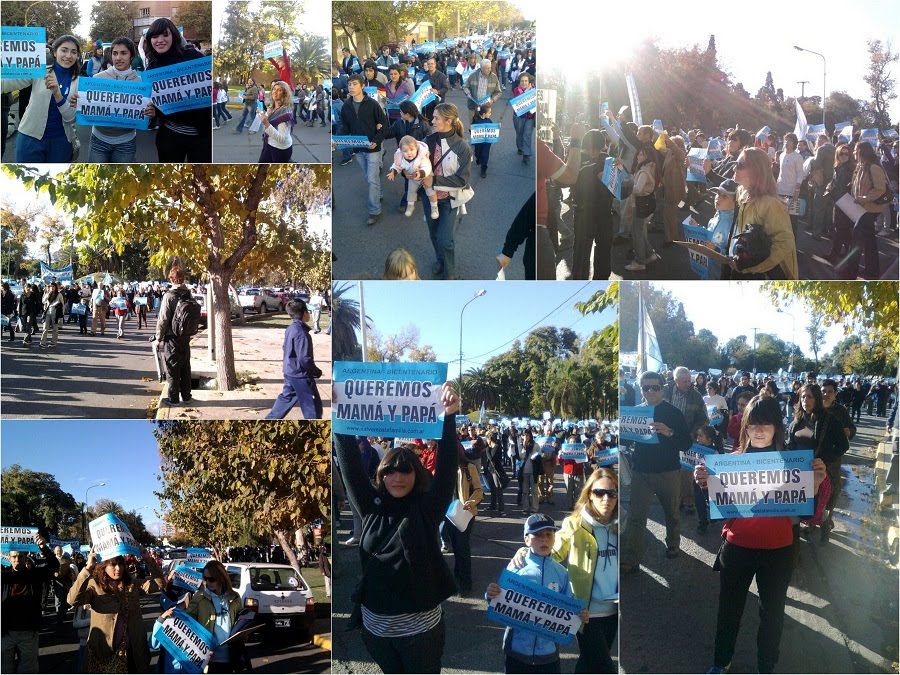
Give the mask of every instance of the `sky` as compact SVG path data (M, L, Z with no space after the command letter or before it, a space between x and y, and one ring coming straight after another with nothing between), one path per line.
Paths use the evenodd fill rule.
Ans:
M420 329L420 345L431 344L439 362L448 362L448 378L459 376L460 311L479 289L485 289L487 293L469 304L464 312L463 347L463 371L482 365L487 360L508 350L516 336L523 343L529 332L541 326L569 327L583 338L615 321L615 312L608 310L601 313L584 316L573 307L576 302L588 300L595 292L605 290L608 284L599 282L515 282L423 281L415 283L377 281L363 283L365 313L384 337L398 333L405 325L414 324ZM358 287L356 283L344 297L358 299Z
M881 0L865 0L849 3L837 0L822 0L807 6L808 12L782 0L758 0L736 12L733 6L713 0L697 0L681 7L682 12L646 12L644 25L639 26L636 18L624 24L610 21L604 24L611 29L598 31L598 22L584 23L589 34L575 41L584 45L596 43L602 51L589 59L584 48L574 49L570 14L556 11L550 2L538 16L538 35L542 44L538 61L548 65L562 63L576 73L573 63L589 63L593 68L608 54L610 60L618 60L618 55L628 53L648 35L657 35L662 47L689 47L697 43L704 50L711 34L715 34L719 64L752 95L765 83L766 71L771 70L775 87L784 89L785 96L798 97L801 93L800 81L806 80L805 96L823 95L823 63L819 56L794 50L795 45L823 54L826 60L826 87L828 92L842 90L856 98L868 100L871 93L863 80L868 62L866 39L881 39L883 43L895 33L900 17L900 4ZM895 99L889 108L893 120L900 118L900 103ZM893 64L894 78L900 78L900 64Z
M4 420L0 425L0 443L2 447L2 469L18 464L27 469L54 474L62 490L71 494L77 503L84 502L87 487L104 482L105 486L92 488L88 496L89 505L101 498L111 499L121 504L125 509L138 511L147 527L156 534L160 519L155 512L161 506L152 491L161 487L156 477L160 469L160 461L152 423L141 420L30 420L26 421Z

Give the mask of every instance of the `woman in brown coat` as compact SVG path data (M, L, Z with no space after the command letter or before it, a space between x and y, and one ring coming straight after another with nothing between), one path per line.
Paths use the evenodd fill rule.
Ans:
M887 188L887 177L872 146L863 140L856 143L855 153L856 165L851 184L851 193L855 203L861 205L866 212L858 219L852 230L852 244L841 276L845 279L855 280L859 272L860 256L865 258L865 279L880 279L880 267L875 228L875 219L886 207L886 203L878 203L878 200L885 196Z
M86 567L80 572L68 595L68 603L74 606L89 604L91 608L91 620L83 669L87 673L150 673L150 655L146 631L144 627L140 602L141 595L160 592L165 585L162 571L146 550L141 548L142 557L150 573L150 578L139 583L131 578L122 555L99 562L92 548L89 554Z
M665 157L662 172L662 182L664 189L663 219L665 231L665 241L664 246L669 246L673 240L681 239L677 216L678 204L684 200L686 191L685 170L685 163L686 155L683 149L683 141L679 135L672 138L665 138L665 149L661 151Z

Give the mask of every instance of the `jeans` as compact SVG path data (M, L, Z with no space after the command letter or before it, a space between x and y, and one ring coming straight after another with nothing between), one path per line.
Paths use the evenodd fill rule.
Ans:
M455 279L455 233L458 222L458 210L451 207L451 199L438 200L439 217L436 221L431 218L430 209L423 209L426 223L437 261L441 266L446 279Z
M381 174L383 155L383 148L372 152L359 152L355 154L356 160L360 167L363 171L368 184L368 192L367 205L368 211L371 216L380 215L381 211L381 199L382 193L381 178Z
M714 665L724 667L731 663L750 582L756 577L759 600L759 628L757 634L757 649L758 673L771 673L779 659L780 641L783 627L785 602L794 563L793 545L777 549L749 549L725 542L719 554L720 572L720 590L715 644Z
M584 474L568 474L564 473L563 476L566 489L566 493L568 498L569 510L573 510L574 506L580 495L584 482Z
M16 136L16 163L68 163L72 161L73 147L65 135L59 137L38 139L31 137L19 132Z
M252 106L244 106L242 115L236 130L237 134L242 132L246 121L248 126L250 126L255 118L255 116L257 109L255 101ZM247 119L249 115L249 120Z
M440 673L445 640L445 623L443 618L434 628L416 635L392 638L375 636L363 627L362 640L368 652L384 673Z
M21 631L11 630L2 636L2 673L38 673L39 637L39 631ZM16 653L18 653L18 668L15 667Z
M287 377L286 375L282 393L280 393L266 419L283 419L295 405L300 405L304 419L322 419L323 405L314 380L310 377L303 378Z
M135 159L136 149L136 137L123 143L113 144L104 141L97 137L92 135L90 141L90 145L88 162L93 163L133 163Z
M514 127L516 131L516 144L517 150L521 151L524 156L529 156L533 155L532 143L535 126L535 118L521 117L513 115L513 119Z
M477 163L481 166L483 171L487 169L490 155L491 145L490 143L479 143L473 145L473 153Z
M522 486L523 498L525 501L525 511L535 512L539 512L539 503L537 479L533 473L523 471L521 484ZM532 460L524 460L529 462Z
M698 518L698 525L702 526L709 523L709 500L708 491L704 490L695 482L693 482L694 505L695 505Z
M286 149L277 148L268 143L264 143L261 152L258 163L260 164L283 163L290 163L292 159L293 144Z
M616 673L617 669L610 656L611 648L615 640L618 626L618 614L600 617L592 617L577 635L580 652L575 668L574 673Z
M44 347L47 343L48 335L52 335L50 342L50 346L55 346L58 341L58 324L55 317L55 308L51 306L51 309L46 312L44 318L44 327L41 338L40 345Z
M471 591L472 585L471 534L474 526L475 518L473 517L469 522L465 530L461 532L454 524L445 521L443 531L449 538L454 557L454 576L462 594Z
M676 550L680 549L680 522L679 507L681 482L680 469L655 473L633 471L630 495L630 509L627 516L627 522L622 534L622 554L621 565L637 565L642 561L645 546L646 524L650 508L650 501L655 494L664 509L666 525L666 549Z
M649 241L647 232L648 222L650 217L639 218L635 209L632 223L631 234L632 241L635 254L635 261L642 264L646 263L655 252Z

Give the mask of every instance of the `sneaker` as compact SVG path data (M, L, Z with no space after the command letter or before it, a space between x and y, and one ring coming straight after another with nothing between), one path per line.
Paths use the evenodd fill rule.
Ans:
M523 164L529 165L529 156L527 155L523 155Z
M404 211L404 215L407 217L411 217L414 211L414 203L409 203Z
M442 274L444 270L444 266L442 262L438 261L433 264L431 269L432 275L436 277L441 274Z
M186 403L192 401L193 397L194 396L183 396L182 399L182 401Z
M440 215L438 207L436 204L432 204L430 213L432 220L438 220Z
M353 160L352 156L346 158L341 160L340 165L343 166L350 164Z
M517 149L517 153L520 155L523 155L523 151L520 149L518 151Z
M169 398L165 399L169 405L170 406L174 406L179 405L179 401L180 400L169 397Z
M359 544L359 540L354 537L352 537L342 542L344 545L349 546L356 546Z
M642 271L646 270L646 266L643 264L636 262L638 261L634 261L629 264L625 266L625 269L629 271Z
M655 253L647 260L646 264L652 264L658 262L662 260L661 256L657 253L653 252Z

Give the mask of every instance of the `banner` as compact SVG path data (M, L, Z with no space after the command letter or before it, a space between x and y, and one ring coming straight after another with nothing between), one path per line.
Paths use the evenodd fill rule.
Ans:
M848 143L848 144L852 141L853 133L853 124L848 124L841 127L836 127L840 130L838 140L841 143Z
M135 129L148 129L149 119L144 116L144 110L151 101L152 86L149 82L133 81L123 81L100 78L84 78L80 80L77 98L76 123L85 126L104 126Z
M124 310L127 309L127 299L124 297L115 297L110 300L109 304L110 308L115 309L120 309Z
M102 561L119 556L134 555L140 558L141 554L140 547L124 523L115 514L108 513L97 518L89 523L89 530L94 551Z
M878 128L862 129L859 137L861 142L868 142L874 148L877 150L878 144Z
M144 81L152 85L152 99L155 106L165 114L196 108L211 107L212 81L212 58L211 56L146 71L142 75Z
M187 548L187 562L198 563L206 563L214 559L211 550L206 548L194 547Z
M212 634L186 612L180 608L176 608L174 614L163 622L155 621L151 637L164 647L181 666L184 671L190 673L202 673L210 659L216 646L216 641Z
M0 64L0 77L5 80L18 79L31 79L42 78L47 74L46 51L46 27L1 26L0 31L2 38L2 60Z
M707 158L711 160L719 160L723 158L724 145L724 140L716 137L717 138L710 138L708 142L707 153Z
M617 465L618 461L618 456L619 454L617 446L595 451L594 458L595 463L600 467Z
M84 304L78 303L74 303L71 308L70 313L77 315L87 315L88 311L88 306Z
M486 618L497 623L532 633L562 645L570 645L581 625L579 614L585 603L565 594L566 589L554 589L546 588L528 579L516 575L508 570L503 570L497 583L501 588L501 594L489 601Z
M203 580L203 575L202 571L192 568L182 564L175 568L175 575L173 581L173 585L193 592L197 591L201 587Z
M707 149L703 148L692 148L688 153L687 157L688 161L688 166L685 180L689 182L695 182L707 184L706 172L704 168L704 162L707 158Z
M764 142L767 140L768 136L771 132L770 127L765 126L756 133L755 138L756 140Z
M402 363L339 362L333 363L333 376L335 391L333 426L336 433L370 436L409 436L418 438L441 439L444 413L440 400L441 387L447 378L447 364L418 362Z
M342 136L336 135L331 138L337 149L352 148L356 148L369 149L371 142L366 136L358 136L350 135Z
M682 468L689 471L693 471L696 466L704 464L707 457L712 454L715 454L715 449L695 443L688 449L679 453L680 462Z
M718 426L725 419L720 409L717 405L713 404L706 406L710 426Z
M264 45L263 56L265 59L274 58L282 58L284 49L283 45L281 40L276 40L267 43Z
M72 265L70 264L62 268L52 268L42 262L40 264L41 276L41 280L47 283L51 281L73 281L73 272Z
M633 74L629 73L626 76L626 83L630 102L633 113L633 121L640 127L643 123L639 98Z
M59 546L63 548L69 547L71 553L80 548L80 538L71 538L63 539L51 535L48 538L48 545L52 548Z
M487 124L473 124L470 128L470 144L489 143L498 143L500 136L500 124L489 123Z
M814 152L819 134L827 134L825 124L818 124L816 125L808 125L806 136L804 137L808 144L809 149Z
M649 426L654 422L655 406L619 406L619 434L620 440L651 444L657 444L659 441L657 432Z
M36 553L40 553L40 548L34 541L34 537L38 532L38 528L31 526L0 526L0 551L7 554L12 550L19 551Z
M517 96L509 100L509 104L512 108L516 116L521 116L536 110L537 100L537 91L534 87Z
M622 201L622 187L624 182L629 176L628 172L623 168L615 165L615 159L608 156L604 163L604 169L601 178L601 182L612 194L618 200Z
M423 81L414 94L410 97L410 101L416 105L420 112L430 103L438 98L434 92L429 81Z
M706 460L711 518L734 518L786 516L792 517L809 516L814 513L814 474L812 469L813 449L795 451L738 453L725 455L708 455Z
M566 443L562 444L558 454L558 460L573 460L582 463L587 463L588 460L586 448L583 443Z
M799 100L795 100L796 115L797 119L793 132L797 137L798 139L805 139L807 133L808 125L805 113L801 105ZM767 127L763 128L767 130L766 137L772 131ZM760 135L758 132L757 136L758 140ZM764 141L767 139L763 138L759 139Z

